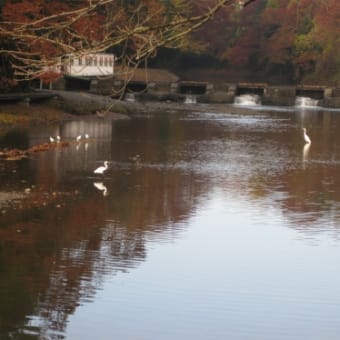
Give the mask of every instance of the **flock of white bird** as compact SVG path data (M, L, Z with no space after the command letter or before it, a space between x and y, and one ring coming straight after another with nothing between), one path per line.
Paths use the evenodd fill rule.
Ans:
M61 138L58 134L55 138L51 136L49 138L50 143L60 142L61 140ZM89 134L86 133L84 136L80 135L79 134L76 138L76 141L79 142L83 139L81 138L88 139L89 139Z
M96 168L93 172L94 174L103 176L109 166L109 162L108 161L104 161L104 165ZM108 193L107 188L103 183L104 182L95 182L94 185L98 190L102 191L103 195L103 196L107 196ZM80 135L78 135L75 139L77 143L79 143L83 140L88 140L89 138L89 134L85 133L84 136ZM61 142L61 138L58 134L55 138L51 136L49 138L50 143L59 143Z

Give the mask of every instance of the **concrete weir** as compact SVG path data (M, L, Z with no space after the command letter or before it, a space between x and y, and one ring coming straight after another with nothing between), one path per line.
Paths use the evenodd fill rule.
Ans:
M195 95L197 102L205 103L234 103L236 97L249 94L258 96L262 105L287 106L294 106L296 102L296 97L305 97L318 100L320 106L335 108L340 108L340 89L328 87L300 85L294 86L272 86L265 83L249 83L227 84L213 84L208 82L188 81L178 81L167 84L154 82L147 83L133 81L126 86L126 92L135 92L138 98L138 92L141 98L159 100L185 101L186 95Z
M177 91L178 93L183 94L188 94L203 95L207 93L208 83L204 82L184 81L180 81L178 84Z
M340 88L334 86L308 85L304 84L281 86L264 83L241 82L239 83L215 83L211 82L182 80L169 72L164 70L153 69L148 71L147 77L142 73L127 80L119 76L104 79L96 78L89 79L90 83L88 92L116 97L124 97L125 94L133 94L135 99L147 100L185 102L188 96L195 96L195 102L204 103L235 103L235 97L246 95L255 95L259 97L259 101L262 105L285 106L294 106L297 98L310 98L318 101L318 106L333 108L340 108ZM72 86L79 87L79 82L75 82L73 78ZM68 80L66 88L70 90L70 83Z
M308 97L313 99L322 100L325 98L325 88L324 88L320 86L306 86L300 85L296 87L296 96L304 97Z
M144 81L131 81L127 83L125 88L125 92L130 92L135 93L147 91L148 85L148 83Z
M250 94L262 96L265 94L267 86L267 84L257 83L239 83L236 88L235 96L236 95L237 96L246 94Z

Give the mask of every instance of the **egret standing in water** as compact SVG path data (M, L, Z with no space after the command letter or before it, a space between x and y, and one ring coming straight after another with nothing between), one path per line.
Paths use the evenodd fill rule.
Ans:
M80 142L82 137L83 136L79 135L76 137L76 141L79 142Z
M94 170L95 175L96 174L100 174L103 175L106 170L108 169L108 165L109 163L108 161L104 161L104 166L101 166Z
M309 136L308 136L306 132L306 128L303 128L303 135L305 142L305 143L310 144L311 144L311 140Z
M55 141L55 140L51 135L49 138L50 143L54 143Z

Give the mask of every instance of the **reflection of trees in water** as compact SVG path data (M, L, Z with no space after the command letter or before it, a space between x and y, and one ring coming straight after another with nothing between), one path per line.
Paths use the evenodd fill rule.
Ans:
M87 301L91 301L97 290L101 285L105 275L113 275L118 271L125 271L137 265L145 256L144 242L143 235L137 232L131 232L117 223L105 222L105 214L100 213L100 208L107 210L103 201L95 201L91 199L76 206L74 210L64 211L62 221L53 224L53 220L47 218L44 222L51 233L51 239L44 242L54 242L53 253L46 257L41 259L41 263L35 265L44 267L47 280L36 296L37 302L37 316L30 323L30 327L35 327L39 334L48 338L59 338L66 328L68 316L73 313L78 305ZM98 226L95 221L103 225L102 227Z
M34 171L36 184L44 188L54 187L72 192L81 188L79 196L66 198L57 209L55 204L40 209L18 213L0 224L0 287L6 279L6 289L0 289L0 320L6 320L8 327L20 331L29 329L50 338L62 338L69 315L73 313L79 304L91 301L107 275L113 275L119 271L128 271L146 258L148 242L153 239L168 239L176 236L179 226L194 210L202 196L214 185L234 193L247 201L267 199L288 217L295 214L305 217L306 229L321 217L317 213L330 213L339 200L340 184L337 178L337 165L313 165L313 153L318 148L314 142L305 168L292 162L295 145L286 141L295 138L295 134L277 133L266 125L258 125L258 134L248 135L256 126L216 122L212 124L181 121L163 116L158 120L138 120L113 126L112 143L103 145L93 140L85 153L85 144L81 144L80 149L70 148L59 155L45 154L40 159L38 172ZM109 153L116 162L103 180L109 195L104 197L93 185L93 179L85 177L93 170L96 161L104 159ZM128 160L138 153L140 157L140 164L133 164ZM270 143L258 142L258 136L269 139ZM31 322L25 322L28 315L34 315ZM297 159L302 163L300 148ZM16 313L10 313L14 305ZM225 128L223 124L227 124L227 137Z
M55 263L49 274L49 283L44 292L40 294L39 305L40 326L50 337L55 333L62 333L65 329L68 315L73 313L77 306L82 302L91 301L106 275L113 275L118 271L126 271L134 267L146 257L145 242L162 233L173 229L176 225L192 208L192 199L186 200L188 194L194 192L188 186L185 179L172 186L162 173L158 171L151 176L153 180L152 189L145 191L136 189L133 184L127 185L128 191L124 185L119 186L118 183L111 183L114 194L111 200L100 197L100 199L87 204L85 209L79 206L77 211L87 211L87 220L94 220L93 216L100 215L101 219L95 223L103 224L102 228L92 224L86 238L82 237L78 240L76 235L71 245L60 247L56 256ZM78 212L70 215L65 223L65 232L69 235L77 232L84 227L84 220L79 221ZM178 180L180 176L177 174L173 176ZM141 186L149 186L144 182ZM114 197L120 197L119 202Z
M59 250L54 267L49 274L49 283L47 288L40 296L38 306L39 314L38 324L42 334L49 338L58 338L58 334L62 334L66 328L68 316L73 313L79 304L90 302L103 282L105 275L113 275L119 271L125 271L136 266L141 261L145 258L144 241L141 234L131 232L128 236L126 229L114 226L112 223L109 223L99 231L92 239L75 242L72 248L64 248Z
M239 195L247 195L247 201L261 199L269 200L291 223L292 227L301 229L307 234L315 228L325 215L334 215L334 219L340 219L334 212L340 199L340 182L337 175L338 165L329 163L324 165L313 163L313 154L318 148L314 142L310 156L304 169L300 148L296 160L291 153L295 146L293 142L287 145L287 134L276 135L275 131L271 132L272 143L244 143L239 136L228 135L228 153L224 152L226 144L214 138L220 131L218 127L204 131L197 126L190 126L187 131L175 121L168 122L163 118L159 123L149 120L141 130L139 125L144 122L137 121L133 126L127 125L125 131L121 126L114 134L113 152L118 165L136 153L135 146L128 137L131 132L140 145L141 163L136 169L131 164L125 169L115 169L111 174L109 179L104 181L110 195L105 197L96 191L73 211L68 211L68 218L63 221L65 228L63 235L70 239L61 239L57 249L55 264L50 272L48 285L41 295L41 314L48 327L45 329L62 332L65 327L68 314L72 313L78 304L91 299L107 274L112 275L118 271L126 271L142 262L146 255L146 242L153 238L162 238L166 232L176 233L179 222L185 220L195 207L202 192L206 192L210 182L215 180L218 186L233 190ZM209 177L209 160L215 161L213 172L220 171L219 164L214 153L219 154L227 168L218 173L217 180ZM181 167L176 157L191 164L189 168ZM155 137L155 131L161 134L161 138L144 140L146 135ZM239 132L247 133L251 127L244 127ZM325 143L323 152L327 152L329 143ZM292 131L290 138L296 138ZM200 138L205 140L198 144ZM183 144L188 148L183 150ZM172 162L177 166L171 167ZM163 165L158 168L155 164ZM183 157L183 152L188 154Z
M338 228L336 221L340 221L340 212L338 208L340 200L340 180L338 176L338 165L327 163L323 165L313 163L305 165L302 160L301 166L266 179L260 177L253 179L249 190L252 196L257 199L262 197L271 200L278 210L280 210L288 220L293 228L303 231L307 233L314 232L320 232ZM328 221L326 226L325 221Z
M0 246L4 262L9 262L16 267L22 268L24 274L15 278L16 283L11 291L12 296L16 296L16 286L21 285L25 287L23 291L32 304L26 306L20 320L14 318L9 320L11 327L19 332L25 330L52 339L61 338L66 328L68 316L73 313L79 304L91 301L107 275L113 275L119 271L128 271L146 258L146 243L154 238L167 239L168 232L173 236L177 233L176 225L192 211L197 195L201 190L202 184L198 184L194 175L176 170L150 169L138 168L127 173L123 171L113 176L106 182L110 195L105 197L89 183L86 196L68 197L61 204L61 208L56 208L58 201L47 207L13 216L5 231L11 230L13 237L13 243L5 243L8 235L0 239ZM26 220L34 221L32 228L24 227ZM16 307L20 309L23 301L15 300ZM23 226L23 233L17 233L16 229L19 225ZM25 248L25 253L12 251ZM74 182L69 188L75 188ZM8 306L3 306L4 313Z

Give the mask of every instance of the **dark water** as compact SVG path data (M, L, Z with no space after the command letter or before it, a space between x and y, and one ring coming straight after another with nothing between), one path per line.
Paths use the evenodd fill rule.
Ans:
M0 241L0 339L148 339L339 339L340 333L340 175L340 112L335 111L258 108L242 114L231 113L232 108L225 106L218 112L207 106L195 112L170 112L157 115L141 115L129 121L106 122L102 121L68 122L60 126L20 131L20 147L27 147L47 141L49 135L61 135L62 139L73 140L70 146L32 155L28 160L1 162ZM110 167L104 178L94 177L93 170L105 160L110 161ZM305 126L313 144L305 149L301 130ZM74 143L75 135L90 133L90 140ZM13 131L0 140L1 145L8 143L19 131ZM8 203L10 198L16 198L14 205Z

